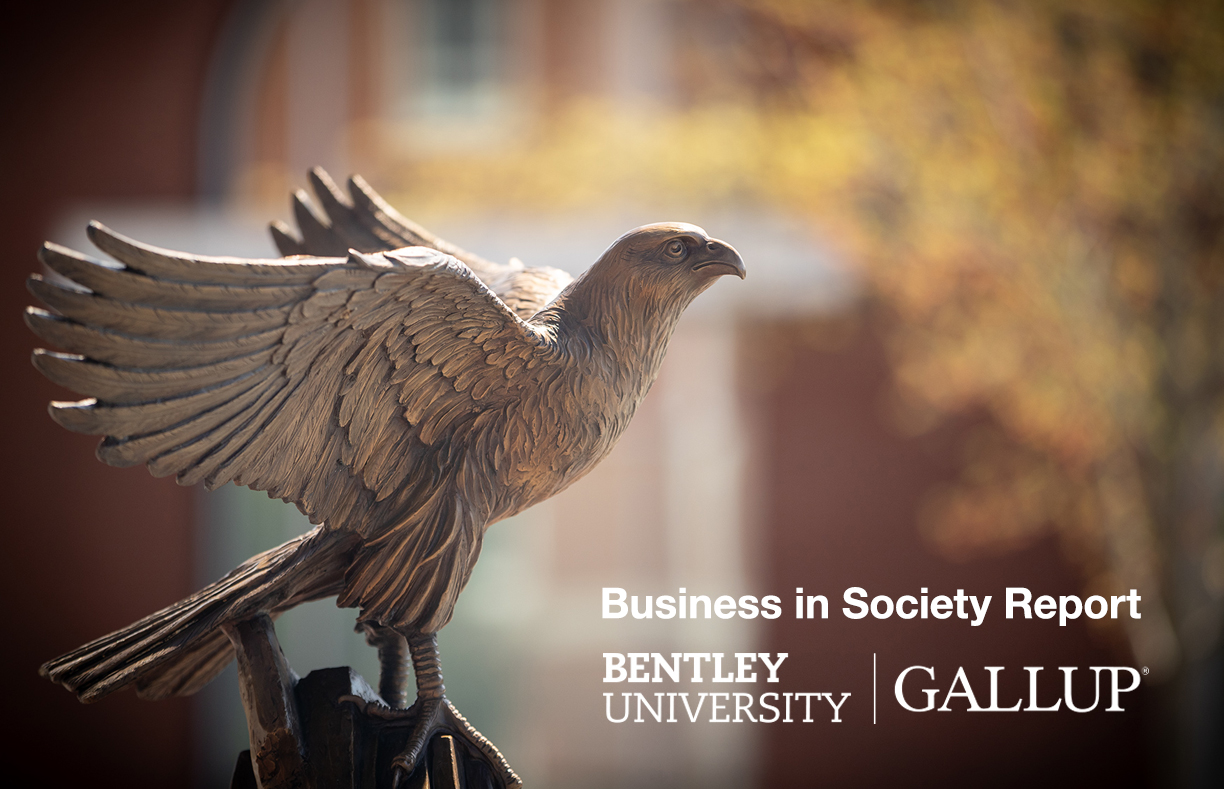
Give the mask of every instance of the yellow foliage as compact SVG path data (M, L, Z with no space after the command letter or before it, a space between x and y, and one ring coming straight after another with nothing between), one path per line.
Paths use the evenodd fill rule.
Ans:
M1005 437L973 456L960 483L935 495L924 516L925 532L951 552L1016 545L1052 526L1078 548L1096 585L1146 588L1154 606L1170 584L1167 567L1224 544L1220 529L1224 483L1216 469L1224 447L1224 66L1224 16L1217 3L1117 1L919 4L744 0L730 4L745 32L704 85L700 75L709 53L689 52L689 100L664 109L583 100L549 113L518 144L483 155L453 153L400 163L398 199L418 211L483 205L561 211L628 202L648 205L761 203L808 217L852 257L873 295L892 315L889 347L900 391L922 409L944 414L975 407L990 413ZM1167 621L1158 617L1131 640L1146 661L1169 663L1176 648ZM1201 585L1172 603L1173 612L1211 604L1217 635L1222 602ZM1175 493L1190 475L1212 474L1190 499ZM1191 529L1189 511L1205 506L1215 515ZM727 87L727 63L737 64L733 88ZM708 6L692 3L694 19Z

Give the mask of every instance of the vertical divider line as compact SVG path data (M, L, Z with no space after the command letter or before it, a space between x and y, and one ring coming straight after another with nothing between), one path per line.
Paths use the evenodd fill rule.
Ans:
M873 725L877 724L877 653L873 653Z

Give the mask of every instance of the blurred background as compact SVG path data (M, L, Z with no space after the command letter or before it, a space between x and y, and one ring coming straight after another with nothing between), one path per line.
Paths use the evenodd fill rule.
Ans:
M124 692L88 708L35 675L39 663L171 602L307 527L294 508L232 486L210 494L96 462L91 438L64 432L45 416L46 400L68 398L28 365L35 340L19 322L38 245L47 238L88 250L82 229L90 217L146 242L202 253L272 257L266 222L289 216L288 197L316 164L340 178L357 171L405 215L484 257L583 271L618 234L648 221L690 220L739 248L748 265L746 282L721 281L685 314L658 383L612 457L567 493L489 531L482 559L441 641L448 688L457 705L534 787L909 786L1222 786L1224 770L1224 8L1213 2L658 0L153 0L106 3L63 2L9 11L1 33L0 319L6 504L3 561L6 702L3 768L11 786L225 786L246 736L232 669L196 698L147 704ZM841 724L609 724L603 714L603 651L788 651L780 691L851 691ZM1002 699L1028 691L1020 666L1128 665L1149 670L1122 713L914 714L897 708L889 694L897 672L930 665L945 684L961 665L980 690L986 665L1003 665ZM826 594L834 612L820 620L600 620L602 586L643 594ZM351 664L375 681L374 654L352 630L354 614L322 601L282 617L277 632L296 671ZM844 620L839 595L849 585L888 595L967 592L996 598L987 622ZM1037 594L1142 594L1142 620L1056 623L1003 619L1003 587L1027 586ZM869 712L874 654L883 680L878 721Z

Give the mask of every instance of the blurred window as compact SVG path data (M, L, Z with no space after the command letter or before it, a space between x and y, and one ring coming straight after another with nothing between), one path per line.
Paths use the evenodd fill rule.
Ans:
M496 0L399 0L392 12L392 40L389 44L393 112L397 120L441 118L478 118L499 112L504 104L505 82L503 78L505 7Z

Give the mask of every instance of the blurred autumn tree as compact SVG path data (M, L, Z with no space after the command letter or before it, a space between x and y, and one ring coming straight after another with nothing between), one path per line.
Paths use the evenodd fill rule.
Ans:
M1089 2L846 4L764 2L743 5L753 24L758 78L829 134L854 135L859 141L857 164L835 188L803 192L803 174L790 179L791 199L836 222L877 297L891 313L890 348L900 392L901 419L916 430L951 412L984 407L999 429L972 440L962 481L933 495L923 524L935 542L952 552L1015 545L1048 528L1057 528L1088 570L1090 591L1109 595L1135 586L1146 593L1145 618L1132 624L1131 641L1138 660L1167 673L1181 649L1202 657L1219 640L1224 583L1224 169L1224 16L1218 3Z
M764 204L806 216L849 254L884 313L898 388L896 415L906 429L921 431L946 415L972 408L990 413L994 427L971 440L960 483L932 494L922 525L934 543L951 553L1007 549L1054 528L1082 564L1091 594L1142 589L1144 617L1128 632L1137 660L1162 673L1218 644L1224 606L1224 21L1220 3L1127 0L998 2L801 2L797 0L729 0L678 5L680 102L666 107L575 101L552 109L526 138L482 154L438 154L398 163L400 199L420 213L434 206L491 202L552 210L610 202Z

